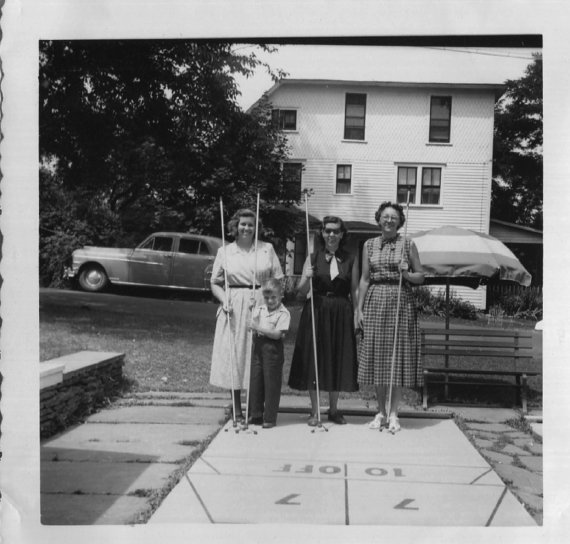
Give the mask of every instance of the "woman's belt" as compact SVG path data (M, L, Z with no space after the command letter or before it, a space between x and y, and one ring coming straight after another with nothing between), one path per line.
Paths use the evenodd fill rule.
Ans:
M315 295L334 298L335 297L343 298L347 298L348 296L347 294L337 293L329 291L323 291L321 292L315 292Z
M230 284L229 287L235 289L254 289L252 288L258 289L262 286L259 285L256 285L254 286L250 284L249 285L243 284Z

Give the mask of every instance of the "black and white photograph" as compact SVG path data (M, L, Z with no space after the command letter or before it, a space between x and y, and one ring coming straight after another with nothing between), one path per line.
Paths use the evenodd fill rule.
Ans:
M485 541L558 542L568 525L569 498L561 485L568 472L564 230L566 193L562 158L568 146L565 51L552 19L559 2L497 4L494 16L479 2L433 4L376 2L159 2L152 4L39 3L30 0L2 7L1 278L1 534L9 542L205 540L260 542L375 542L384 536L398 542ZM556 26L569 18L561 8Z

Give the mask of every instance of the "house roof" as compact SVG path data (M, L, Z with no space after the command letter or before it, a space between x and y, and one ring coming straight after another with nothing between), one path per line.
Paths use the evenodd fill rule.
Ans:
M432 82L408 82L386 81L371 81L349 80L323 79L291 79L285 78L280 80L265 93L270 97L273 94L280 88L284 86L297 85L328 86L356 86L402 88L458 89L467 90L488 91L494 93L495 101L499 99L506 89L506 85L494 83L454 83ZM257 102L248 109L251 110L257 103Z
M489 234L505 243L518 244L543 244L543 232L539 230L523 226L516 224L495 219L490 219L490 229Z

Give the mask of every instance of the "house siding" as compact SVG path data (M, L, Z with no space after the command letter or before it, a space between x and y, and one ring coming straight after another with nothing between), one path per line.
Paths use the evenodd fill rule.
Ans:
M290 161L303 161L302 188L312 190L309 206L311 214L320 218L328 214L340 215L345 221L365 221L374 226L374 213L382 201L396 199L398 165L442 167L440 204L432 206L411 204L409 211L408 234L449 224L489 233L494 108L495 96L491 90L465 89L454 86L448 88L363 85L355 85L348 82L329 84L309 84L300 82L276 87L270 98L275 107L297 109L297 130L286 134L291 148ZM430 98L434 96L452 96L450 136L450 144L429 143ZM345 93L366 94L365 138L362 142L344 140ZM336 167L340 164L352 165L351 194L335 194ZM468 298L480 306L485 293L473 295L479 291L470 291Z

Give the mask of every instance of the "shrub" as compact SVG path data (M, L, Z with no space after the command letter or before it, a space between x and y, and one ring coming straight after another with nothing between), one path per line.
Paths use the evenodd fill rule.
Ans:
M50 236L43 237L40 244L40 285L52 287L62 287L64 283L63 275L64 267L68 262L73 251L87 243L86 237L80 234L61 232L57 233L53 232Z
M511 293L506 293L500 296L495 304L506 316L514 318L539 320L543 318L543 296L540 288L527 287Z
M115 238L121 231L119 215L109 210L108 203L104 200L66 188L56 176L46 168L41 168L40 173L40 213L39 266L40 285L46 287L60 287L64 284L63 275L65 264L70 260L72 251L84 245L113 245Z
M420 286L413 290L417 308L420 315L428 315L445 316L447 310L445 290L440 290L435 294L426 286ZM452 317L473 320L477 319L477 310L473 304L458 297L451 288L449 299L449 315Z

